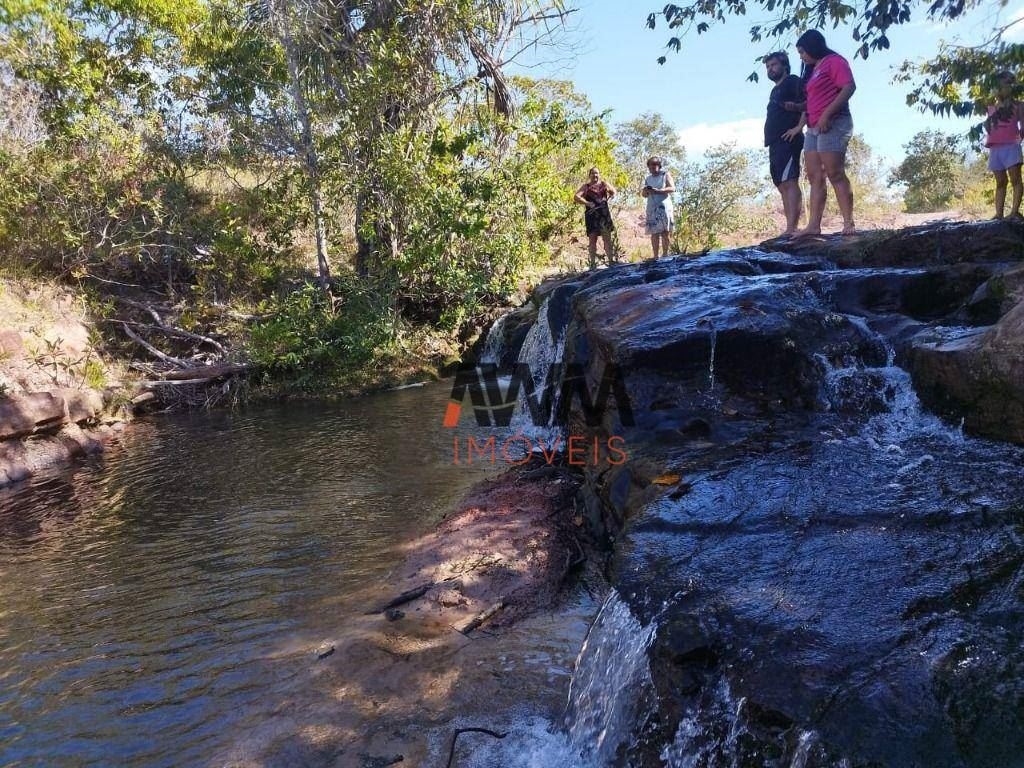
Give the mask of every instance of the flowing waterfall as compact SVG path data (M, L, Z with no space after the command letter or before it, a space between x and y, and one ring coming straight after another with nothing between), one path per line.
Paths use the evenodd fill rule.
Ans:
M509 317L508 313L498 318L491 327L486 338L483 349L480 356L479 362L483 364L499 364L504 343L504 327Z
M887 444L896 444L909 439L924 437L943 438L959 444L963 441L962 429L951 427L936 416L925 412L914 389L910 373L895 364L896 351L884 337L871 329L862 317L845 315L848 320L877 342L885 350L886 360L884 366L868 366L858 359L845 360L838 367L821 355L817 359L826 372L821 398L829 409L863 412L878 411L866 423L863 436Z
M647 652L657 630L654 620L645 626L640 624L625 601L613 590L605 600L578 655L565 712L564 728L559 728L537 717L521 717L503 741L486 740L475 749L468 764L474 768L604 768L611 765L619 748L630 743L651 710L654 692Z
M538 312L537 320L527 333L518 357L518 362L527 364L532 372L535 396L539 398L544 395L546 386L550 385L553 389L548 395L551 399L551 415L553 419L559 406L560 380L548 381L549 372L554 365L562 363L565 339L563 329L553 330L549 324L549 299L545 299ZM541 425L533 423L524 388L520 388L518 405L511 424L512 432L525 435L538 447L541 441L545 446L564 445L562 430L560 426L549 424Z
M647 655L648 649L654 638L657 626L655 620L643 627L617 592L613 590L604 603L580 652L570 688L565 722L574 751L584 757L587 765L602 766L609 764L618 749L638 731L652 704L653 686Z
M712 321L711 325L710 346L709 373L709 391L713 393L715 388L715 360L717 337L717 330Z

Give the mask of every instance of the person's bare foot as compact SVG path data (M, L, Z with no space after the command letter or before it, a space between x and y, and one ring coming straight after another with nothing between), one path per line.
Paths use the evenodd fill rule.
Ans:
M794 233L793 237L800 238L820 236L821 232L820 228L804 228Z
M840 235L847 236L856 234L856 229L854 223L849 224L844 226Z

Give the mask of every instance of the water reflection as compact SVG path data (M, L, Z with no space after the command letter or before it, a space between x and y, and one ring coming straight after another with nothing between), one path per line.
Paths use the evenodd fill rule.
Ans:
M0 765L178 765L199 763L272 710L275 700L299 685L294 655L345 619L335 611L345 592L386 574L395 563L395 545L431 524L486 468L451 465L451 433L440 426L449 388L439 385L335 404L307 403L240 412L161 419L134 427L112 453L73 470L0 493Z

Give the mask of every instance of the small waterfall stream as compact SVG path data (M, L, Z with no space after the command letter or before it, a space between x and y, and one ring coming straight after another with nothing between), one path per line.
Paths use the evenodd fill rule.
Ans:
M647 651L657 629L655 620L643 627L617 592L613 590L606 599L580 652L571 684L565 718L565 724L574 753L583 756L587 765L607 765L620 747L628 743L649 709L653 683L647 657Z
M486 338L479 362L483 364L498 364L501 358L501 354L504 341L504 329L509 317L509 313L499 317L491 327Z
M656 620L642 626L619 594L613 589L606 598L578 655L561 728L536 717L525 717L517 721L506 740L484 744L473 753L470 763L475 768L601 768L612 764L618 751L628 746L638 731L637 723L642 722L652 710L653 684L647 654L657 629Z
M545 299L538 312L537 320L528 331L516 360L529 366L536 398L550 398L551 405L550 412L552 421L558 410L560 394L559 377L550 373L561 365L564 348L564 329L552 329L549 320L549 299ZM546 425L533 423L525 388L520 381L519 400L510 427L510 433L525 435L536 448L542 443L549 448L556 445L564 447L563 430L549 421ZM485 343L485 349L494 361L501 360L503 339L502 323L504 316L492 328Z
M823 356L816 356L826 373L822 399L827 409L860 413L875 413L866 423L863 432L864 436L889 444L896 444L916 436L943 437L960 444L964 438L962 429L952 427L924 409L914 388L910 373L895 363L896 350L881 334L874 331L861 316L843 315L849 322L860 329L885 351L885 365L872 366L859 359L849 358L838 367Z

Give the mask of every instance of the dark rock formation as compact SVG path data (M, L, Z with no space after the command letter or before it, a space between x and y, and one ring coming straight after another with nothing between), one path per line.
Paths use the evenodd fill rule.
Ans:
M1024 226L1005 222L936 227L796 244L616 267L562 281L549 295L546 314L552 338L564 340L564 362L584 365L592 390L610 365L623 371L632 420L614 398L605 404L598 433L624 437L629 462L590 469L581 495L588 520L616 542L612 579L638 617L659 625L649 653L657 703L627 750L633 765L663 765L667 755L693 765L909 766L985 768L1017 764L1024 749L1024 558L1020 531L1024 516L1024 453L1016 447L971 439L920 409L906 365L925 403L966 422L967 431L1024 443L1024 306L1017 302ZM570 432L587 431L585 403L573 402Z
M935 330L920 333L914 339L907 361L922 401L939 412L962 418L965 428L970 432L1024 445L1024 301L993 327L966 329L950 334Z
M958 223L929 224L892 231L863 232L850 238L837 235L786 241L769 241L765 244L793 253L820 257L823 253L840 268L866 267L901 268L962 263L998 263L1024 260L1024 221L1006 219L966 224Z

